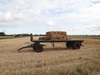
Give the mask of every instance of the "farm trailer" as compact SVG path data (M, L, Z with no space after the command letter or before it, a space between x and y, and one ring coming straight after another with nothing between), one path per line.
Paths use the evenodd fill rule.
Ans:
M43 42L47 43L45 42L49 42L53 45L51 46L54 46L54 43L57 42L65 42L66 43L66 47L69 49L80 49L82 45L82 42L85 40L35 40L33 39L33 35L31 33L30 37L30 41L34 43L33 44L23 47L17 50L20 52L21 49L28 48L33 48L34 51L38 52L42 52L43 50L43 46L47 46L43 44L39 44Z

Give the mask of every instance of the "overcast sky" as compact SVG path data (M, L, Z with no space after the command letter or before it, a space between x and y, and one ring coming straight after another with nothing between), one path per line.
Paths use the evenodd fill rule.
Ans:
M48 31L65 31L70 35L81 35L85 34L94 35L100 35L100 0L0 0L0 32L6 31L5 32L6 34L10 34L27 33L40 34L44 34Z

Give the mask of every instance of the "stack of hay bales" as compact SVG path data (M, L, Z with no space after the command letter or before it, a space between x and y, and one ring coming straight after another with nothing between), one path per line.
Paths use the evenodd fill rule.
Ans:
M46 32L46 36L44 37L39 38L39 40L68 40L66 32L62 31L49 31L51 32Z
M47 40L46 37L39 37L39 40Z

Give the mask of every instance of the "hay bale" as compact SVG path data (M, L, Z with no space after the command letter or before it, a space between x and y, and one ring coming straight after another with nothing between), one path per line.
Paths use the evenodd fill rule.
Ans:
M60 38L59 39L59 40L63 40L63 37L62 37Z
M67 39L66 35L63 39L63 40L67 40Z
M66 32L61 32L61 35L66 35Z
M46 35L47 38L55 37L56 39L56 35Z
M46 32L46 37L42 38L39 39L48 40L67 40L66 32L62 31L48 31L50 32Z
M58 32L59 35L62 35L62 32Z
M47 40L47 37L40 37L39 40Z

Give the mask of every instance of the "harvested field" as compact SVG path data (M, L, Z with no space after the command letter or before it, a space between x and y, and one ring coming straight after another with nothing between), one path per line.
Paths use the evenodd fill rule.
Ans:
M33 43L29 40L30 38L28 37L23 37L25 38L6 39L4 39L0 40L0 75L100 75L100 39L88 38L72 38L75 39L84 40L83 45L85 46L80 48L82 49L78 50L71 50L66 48L65 43L55 43L55 47L53 48L51 44L52 43L45 43L47 46L44 47L44 51L40 53L35 52L32 48L23 49L20 53L17 50L21 47L26 46ZM40 37L36 36L35 35L35 39L37 39Z

